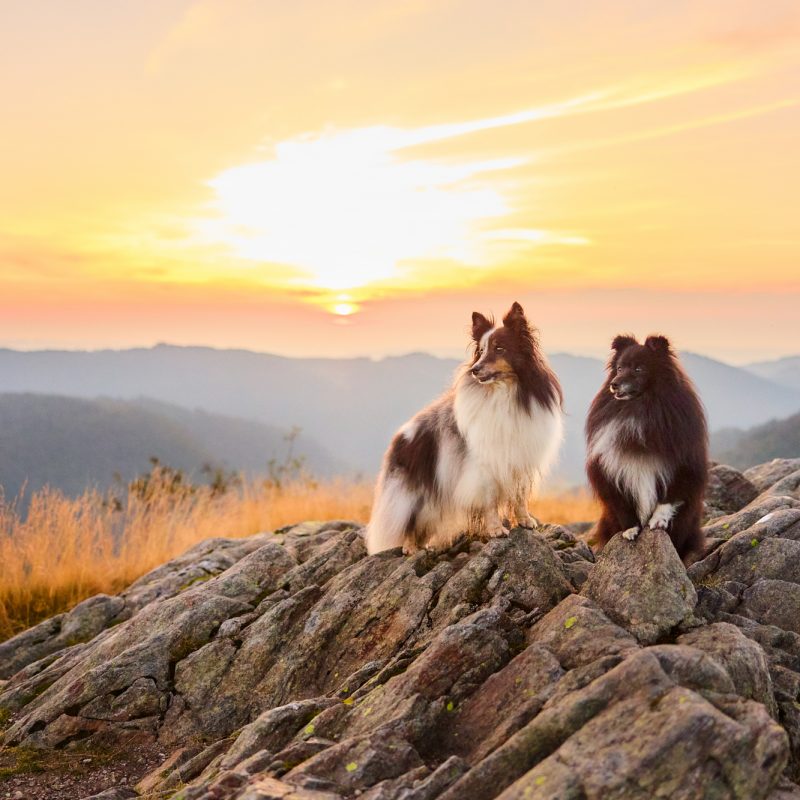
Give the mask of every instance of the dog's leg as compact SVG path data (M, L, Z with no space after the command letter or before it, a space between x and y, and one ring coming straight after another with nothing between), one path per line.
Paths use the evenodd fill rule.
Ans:
M636 540L641 531L641 526L634 526L629 528L622 532L622 537L630 541Z
M516 498L514 505L514 516L518 526L528 529L533 529L539 527L540 523L536 518L531 515L527 507L525 496Z
M531 529L539 527L540 523L536 518L531 515L528 509L528 502L533 492L534 487L527 480L521 480L514 493L512 509L516 524L520 527Z
M404 540L402 551L404 555L409 556L415 554L420 549L416 543L413 537L409 537L407 536Z
M504 536L508 534L509 530L505 528L496 506L485 509L483 515L485 523L485 535L490 538L494 538Z
M663 503L657 505L648 523L649 527L654 530L667 530L682 503L680 501L675 503Z

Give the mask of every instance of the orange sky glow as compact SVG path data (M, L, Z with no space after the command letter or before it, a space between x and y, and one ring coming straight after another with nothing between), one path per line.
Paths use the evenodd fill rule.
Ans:
M501 313L517 298L540 328L546 350L600 355L616 332L662 330L680 347L738 363L800 352L800 5L794 1L492 2L485 0L296 0L76 0L70 3L11 0L0 5L0 176L0 346L85 348L146 346L161 342L249 348L292 355L373 356L414 351L461 355L471 310Z

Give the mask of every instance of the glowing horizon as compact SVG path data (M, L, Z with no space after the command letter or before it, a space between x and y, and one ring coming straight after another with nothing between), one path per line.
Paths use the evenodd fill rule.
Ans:
M612 2L594 4L578 18L559 6L498 10L480 2L466 15L449 3L371 4L369 12L354 0L315 5L312 16L273 1L171 0L145 9L131 1L95 6L82 17L56 6L47 25L21 0L0 10L0 30L7 32L0 80L8 114L0 198L0 346L125 346L167 340L303 354L375 355L419 349L443 353L461 348L464 316L474 307L499 312L515 298L533 306L548 349L597 354L615 328L650 326L672 332L684 346L734 361L800 350L800 325L791 316L800 294L796 213L800 180L800 9L779 0L758 10L746 2L643 4L635 10ZM64 14L74 23L74 37L55 35ZM301 40L316 58L299 63L297 44Z

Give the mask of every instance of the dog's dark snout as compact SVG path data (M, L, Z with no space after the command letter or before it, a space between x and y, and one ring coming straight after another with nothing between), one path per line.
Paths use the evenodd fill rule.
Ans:
M477 376L481 369L477 366L473 366L471 370L471 372L473 376Z
M620 385L618 381L613 381L610 383L610 387L612 391L616 391L619 389Z

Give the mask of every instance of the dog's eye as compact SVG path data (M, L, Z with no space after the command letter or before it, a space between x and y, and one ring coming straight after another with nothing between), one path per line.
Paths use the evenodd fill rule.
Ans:
M635 367L635 373L640 373L644 371L642 367L640 366Z
M494 349L495 349L495 352L500 353L506 352L504 347L496 345Z

